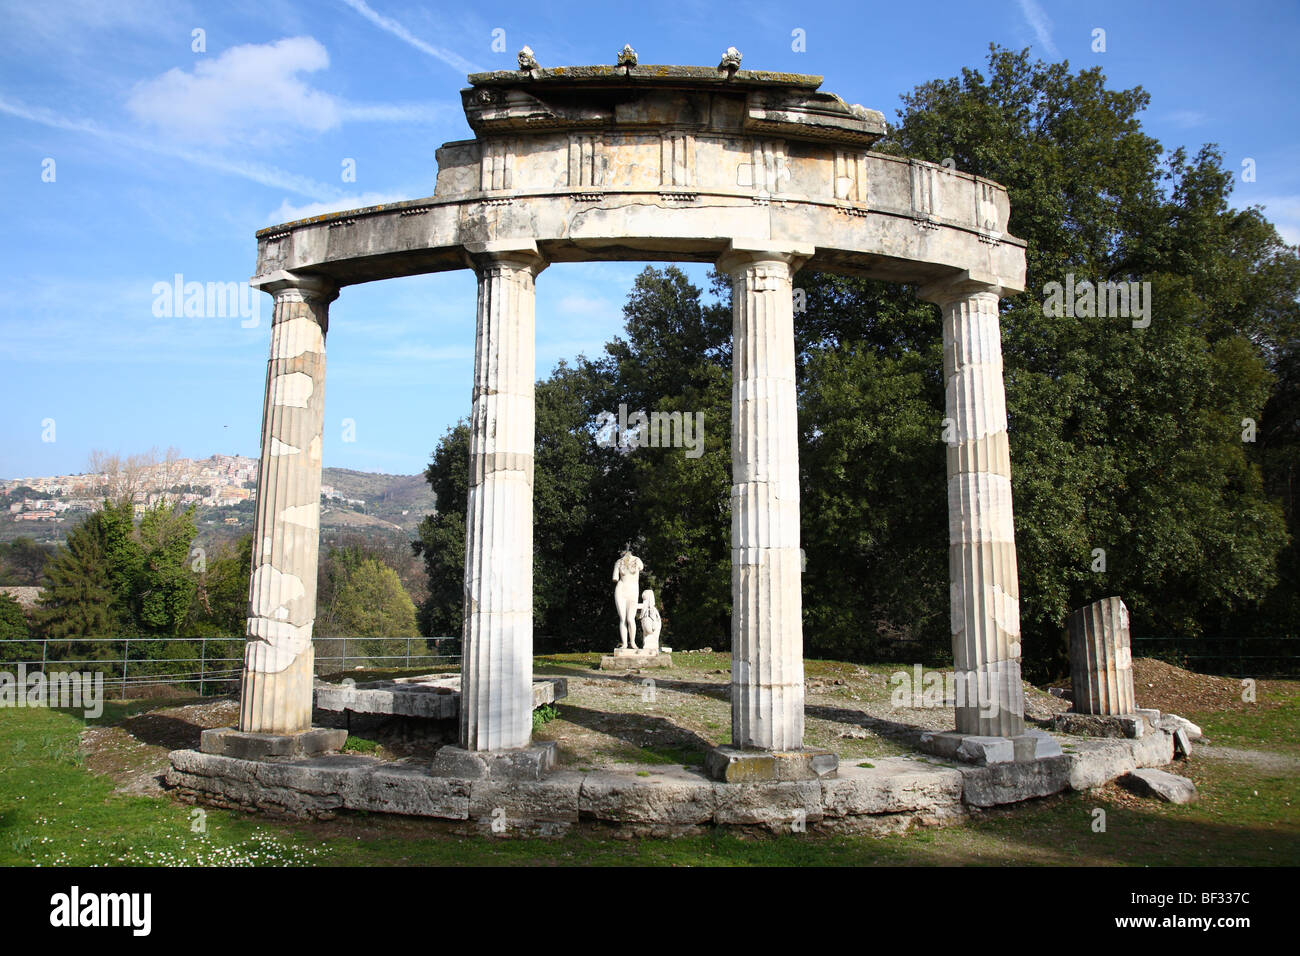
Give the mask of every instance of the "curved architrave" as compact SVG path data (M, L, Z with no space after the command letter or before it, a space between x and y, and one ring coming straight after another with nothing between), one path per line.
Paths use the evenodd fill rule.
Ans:
M284 225L259 233L258 276L280 271L326 276L340 286L404 276L466 268L465 246L490 241L533 241L548 262L635 260L714 262L737 238L812 245L816 250L805 265L816 270L904 283L930 283L969 272L987 276L1008 295L1024 289L1024 242L1005 235L996 240L974 228L925 221L899 212L855 208L827 201L790 198L757 205L750 197L731 193L698 193L688 202L666 199L658 192L605 190L594 200L576 198L570 193L514 193L508 203L493 199L425 199L349 211Z

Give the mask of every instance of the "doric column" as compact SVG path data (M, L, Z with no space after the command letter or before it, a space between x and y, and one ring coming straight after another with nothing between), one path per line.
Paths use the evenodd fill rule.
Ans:
M1120 597L1114 596L1099 600L1072 613L1067 622L1073 697L1072 710L1077 713L1099 715L1128 715L1136 713L1130 638L1130 624L1128 610Z
M799 749L803 744L804 708L798 442L792 290L792 273L813 253L813 249L734 243L717 265L731 276L733 285L732 504L732 746L777 751Z
M918 295L941 306L943 318L948 494L950 541L951 630L957 685L956 729L959 733L1009 737L1024 732L1018 590L1006 408L1000 336L998 285L964 276L922 288Z
M532 722L532 607L535 333L535 276L546 266L532 242L489 242L466 247L479 281L467 513L460 747L469 751L490 751L526 747L530 742Z
M336 286L322 278L277 272L258 284L274 298L257 493L244 670L241 681L239 730L250 733L298 734L311 728L314 653L311 640L316 604L325 372L325 344L329 303L339 294Z

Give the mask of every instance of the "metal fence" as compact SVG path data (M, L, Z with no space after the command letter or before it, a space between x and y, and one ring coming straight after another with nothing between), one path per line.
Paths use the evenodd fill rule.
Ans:
M1300 638L1289 636L1230 636L1189 638L1150 636L1135 636L1130 639L1133 658L1148 657L1163 660L1189 670L1222 676L1242 678L1300 678Z
M151 696L182 696L188 687L200 696L223 695L237 690L243 663L244 638L198 637L183 639L163 637L106 637L98 638L0 640L0 671L67 671L104 672L106 684L124 699L147 692ZM354 670L402 670L459 664L459 637L405 637L397 638L343 637L316 639L315 671L318 676Z

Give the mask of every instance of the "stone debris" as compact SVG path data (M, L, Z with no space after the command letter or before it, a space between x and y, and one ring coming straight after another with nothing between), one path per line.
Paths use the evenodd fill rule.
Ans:
M1186 804L1196 799L1198 795L1194 782L1187 778L1162 770L1151 768L1133 770L1118 780L1121 785L1140 795L1155 797L1166 802L1178 804Z

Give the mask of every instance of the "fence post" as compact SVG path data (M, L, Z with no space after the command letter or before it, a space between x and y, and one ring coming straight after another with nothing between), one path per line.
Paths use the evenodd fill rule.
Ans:
M42 653L41 672L43 676L46 672L47 662L47 655L48 639L44 638L42 640Z
M343 638L343 649L341 669L342 671L346 672L347 668L347 638L345 634Z
M410 669L411 638L408 636L406 639L406 654L405 665L406 669Z
M205 686L204 681L206 666L206 636L201 636L201 662L199 684L200 682L200 697L204 697L204 692Z
M126 684L129 661L129 636L125 638L124 645L123 671L122 675L121 696L122 701L126 699Z

